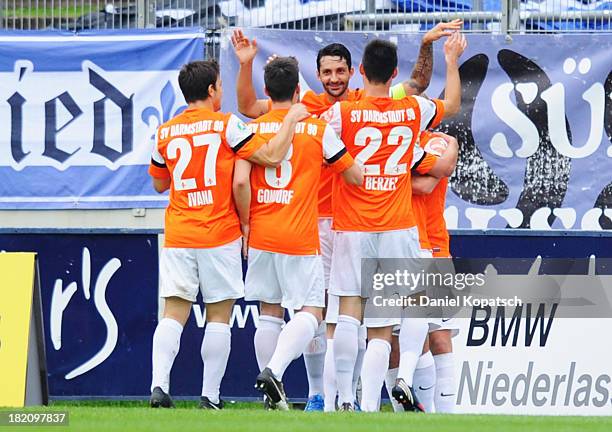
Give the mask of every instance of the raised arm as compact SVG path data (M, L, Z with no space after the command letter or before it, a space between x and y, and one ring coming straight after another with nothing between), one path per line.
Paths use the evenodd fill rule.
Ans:
M261 146L248 160L259 165L268 166L278 166L284 158L290 146L293 139L297 123L310 116L305 106L301 104L295 104L290 109L284 119L280 129L272 139Z
M467 46L467 42L464 35L459 33L455 33L448 38L444 45L444 51L447 68L446 73L446 80L445 95L442 101L444 105L444 117L449 117L459 113L461 102L461 86L458 62L460 57Z
M460 30L463 24L463 20L457 19L450 22L442 22L438 24L426 33L423 37L419 51L418 57L412 72L410 79L402 82L406 95L418 95L423 93L429 85L431 80L433 68L433 43L441 38L450 36L456 31Z
M250 40L244 36L242 30L236 29L231 38L235 53L239 62L239 71L236 84L237 88L236 94L237 94L238 109L242 115L252 118L256 118L268 112L268 101L265 99L258 99L252 81L252 71L253 61L257 53L257 43L255 39Z

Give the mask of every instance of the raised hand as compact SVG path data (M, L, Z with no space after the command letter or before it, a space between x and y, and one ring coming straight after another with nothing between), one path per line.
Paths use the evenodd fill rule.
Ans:
M234 51L238 59L241 64L252 62L256 55L258 50L257 43L255 39L250 40L243 34L242 30L238 29L233 32L231 39Z
M449 22L441 22L439 23L425 34L422 39L423 43L432 43L444 37L448 37L452 35L461 29L463 25L463 21L460 19L456 19Z
M444 49L445 59L447 63L452 62L456 62L466 49L467 45L467 41L464 35L460 33L455 33L447 39L444 45Z

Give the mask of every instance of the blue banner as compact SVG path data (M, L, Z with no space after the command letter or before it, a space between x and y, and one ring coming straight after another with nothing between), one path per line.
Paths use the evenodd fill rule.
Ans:
M27 251L38 252L39 259L44 326L51 398L66 397L148 397L150 384L152 339L158 316L158 234L104 234L20 233L16 234L0 234L0 249L8 252ZM463 235L451 236L453 255L466 258L521 257L567 257L586 258L594 254L597 258L612 257L612 236L564 235L552 232L548 235L510 235L508 231L485 235L475 230ZM253 385L258 371L253 345L253 336L259 318L256 303L239 301L235 306L232 316L232 349L221 391L223 398L258 397ZM198 297L182 336L181 348L171 373L171 391L174 396L197 397L201 389L202 365L200 350L205 323L204 306ZM285 387L292 400L307 397L307 382L302 360L296 360L285 373ZM457 349L461 349L462 340L455 340ZM572 326L580 320L571 319ZM599 356L605 361L610 356ZM497 355L504 357L503 349Z
M510 228L599 230L612 228L612 59L609 53L612 48L612 35L513 35L511 39L500 35L468 34L468 50L462 55L460 70L463 91L462 110L457 116L445 120L439 129L458 138L461 147L458 165L449 183L446 216L449 228ZM318 49L332 42L344 43L351 51L356 72L351 81L351 88L363 87L358 68L363 48L373 34L248 29L246 35L257 40L260 49L253 68L256 92L263 98L263 67L269 55L297 55L300 65L302 91L310 88L319 93L322 89L316 75L316 57ZM398 82L409 78L418 53L421 35L393 33L378 34L398 44L400 60ZM445 67L441 41L434 45L434 74L427 93L431 98L444 95ZM238 65L230 43L222 43L221 58L222 72L227 84L237 75ZM237 105L232 92L226 90L224 110L237 111Z
M176 31L86 32L78 35L50 32L20 34L8 33L0 34L0 100L4 101L0 114L4 127L0 133L0 209L166 207L167 197L154 192L147 171L157 126L182 110L185 103L177 83L178 71L183 64L204 57L204 38L199 28Z

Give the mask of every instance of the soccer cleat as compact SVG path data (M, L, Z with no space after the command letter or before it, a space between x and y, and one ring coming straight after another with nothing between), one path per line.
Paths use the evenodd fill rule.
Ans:
M304 411L310 412L315 411L324 411L324 400L322 396L318 394L316 394L308 399Z
M224 408L224 401L220 398L218 403L213 403L208 397L204 396L203 395L200 399L200 403L199 407L202 409L211 410L220 410Z
M150 406L153 408L174 408L173 402L170 396L163 391L160 387L155 387L151 395L150 400Z
M343 403L339 410L339 411L346 412L354 412L355 410L354 406L350 403L346 402L347 403Z
M272 404L278 409L284 411L288 411L289 409L282 382L275 378L272 372L269 368L265 368L257 377L255 387L258 390L264 393Z
M264 404L264 409L269 411L273 410L277 409L276 408L275 404L272 403L268 397L264 394L263 400Z
M424 406L420 402L417 397L412 387L408 386L403 379L398 379L395 385L392 390L392 396L398 403L402 405L404 411L419 412L425 412Z
M362 411L360 405L360 404L357 399L354 402L354 411L359 412L361 412Z

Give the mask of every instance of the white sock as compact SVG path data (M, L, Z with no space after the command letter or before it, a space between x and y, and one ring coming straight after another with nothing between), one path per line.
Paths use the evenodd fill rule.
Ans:
M441 413L452 413L455 411L456 403L455 361L453 352L433 356L436 370L436 381L435 404L436 412Z
M391 350L391 346L389 342L381 339L373 339L369 341L364 357L361 377L362 381L362 392L361 409L366 412L375 412L379 410L379 403L381 390L388 367Z
M163 318L158 324L153 336L152 361L152 374L151 393L155 387L160 387L165 393L169 393L169 388L170 372L174 361L180 347L180 342L183 326L177 321L170 318Z
M336 382L338 393L338 404L349 403L353 404L355 396L352 391L352 382L355 365L358 352L358 335L360 323L358 319L345 315L339 315L334 335L334 355L336 374Z
M423 349L423 345L428 332L429 327L427 319L421 318L403 318L402 321L399 335L400 357L400 361L398 373L398 377L404 380L406 384L412 387L413 383L413 377L416 366Z
M268 365L275 377L280 380L289 364L303 353L307 345L314 336L319 324L315 316L308 312L297 312L294 316L285 326L278 338L278 342L276 348Z
M277 343L284 321L283 319L265 315L260 315L258 325L254 335L254 344L256 357L259 369L261 371L267 366L275 350Z
M392 369L388 369L385 379L385 386L394 412L403 412L404 410L402 406L393 398L392 393L392 389L395 385L396 380L398 372L398 368L394 368Z
M304 352L304 359L309 386L309 398L315 395L319 395L323 396L324 392L324 385L323 380L325 359L327 346L326 329L326 325L325 321L321 321L313 339L311 341L307 346Z
M414 389L420 402L423 404L427 413L434 412L434 398L436 391L436 370L433 357L430 350L421 355L415 369L414 376Z
M325 355L324 376L324 400L325 406L324 410L327 412L331 412L335 411L335 407L337 391L336 382L334 351L334 339L327 339L327 350Z
M215 322L207 323L201 347L201 355L204 366L203 373L202 396L207 396L212 403L219 403L219 391L221 382L224 376L231 347L231 330L229 324Z
M353 375L352 386L353 393L357 400L357 390L359 379L361 375L363 360L366 351L367 345L367 329L365 325L361 325L359 329L358 338L358 348L356 361Z

